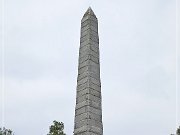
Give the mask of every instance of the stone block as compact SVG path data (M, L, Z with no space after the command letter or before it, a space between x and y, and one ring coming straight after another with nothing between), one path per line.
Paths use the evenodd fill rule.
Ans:
M95 26L91 25L87 25L81 28L81 32L83 32L89 29L94 30L92 31L98 32L98 28Z
M97 91L101 91L101 86L97 85L90 81L89 87L92 89L93 89Z
M102 123L98 121L91 119L84 119L86 120L77 121L79 122L75 123L75 128L79 128L84 126L85 125L89 125L90 127L94 126L95 127L102 128Z
M98 34L97 31L92 30L94 29L90 29L90 26L87 30L83 31L81 31L81 37L85 36L86 35L90 34L94 36L97 36L98 38Z
M77 96L79 96L79 97L84 95L87 94L91 94L98 97L101 97L101 93L99 88L99 90L96 90L90 87L84 87L86 88L77 90Z
M89 66L84 66L86 67L78 68L78 74L81 74L85 72L89 71L90 66L89 68Z
M90 39L92 39L92 41L99 42L99 37L94 35L90 34Z
M84 89L89 87L89 85L86 81L86 83L79 85L78 84L76 90L77 88L77 92L83 90L84 90Z
M85 133L89 132L89 133L89 134L86 134L86 135L102 135L102 131L103 133L102 129L97 127L87 125L76 129L74 132L74 133L79 135L79 133L80 133L87 132ZM91 134L90 133L90 131L91 133Z
M94 66L98 68L99 68L99 64L94 62L95 61L89 60L87 60L82 63L80 63L78 68L80 69L81 68L87 66Z
M92 39L88 39L82 42L80 42L80 48L89 44L91 44L89 43L93 41L89 41Z
M91 17L88 16L86 16L82 18L81 23L89 19Z
M100 74L100 68L96 66L92 65L89 67L89 69L90 71L96 74Z
M78 75L77 81L78 81L86 77L92 77L98 80L100 78L99 74L96 74L90 71L86 71L88 72L85 72L81 74Z
M92 77L88 79L90 80L89 81L93 83L94 84L99 85L97 86L101 86L101 83L99 78L98 80Z
M99 50L98 46L96 46L92 44L88 44L80 48L79 52L80 51L79 55L80 54L87 51L92 51L96 53L99 54ZM98 56L100 55L96 55Z
M101 102L101 95L94 95L87 93L89 94L85 94L76 98L76 103L80 103L85 101L89 101L90 100L94 102L99 103Z
M89 49L83 50L85 51L80 51L79 58L86 57L87 55L91 55L97 58L99 58L99 53L95 52L88 48Z
M80 41L81 43L89 39L90 39L90 34L88 34L84 35L83 37L81 37Z

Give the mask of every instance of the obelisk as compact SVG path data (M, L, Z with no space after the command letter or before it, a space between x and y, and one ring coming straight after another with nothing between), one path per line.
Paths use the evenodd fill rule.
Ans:
M101 89L100 72L99 51L99 47L98 26L98 21L94 13L90 7L89 7L87 11L85 13L81 21L81 36L80 40L79 57L78 74L77 83L76 104L75 112L74 131L74 135L103 135L102 113L101 96Z

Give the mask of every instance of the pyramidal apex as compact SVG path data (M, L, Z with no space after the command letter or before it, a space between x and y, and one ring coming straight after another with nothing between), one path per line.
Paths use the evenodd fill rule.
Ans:
M90 16L95 16L96 18L96 16L91 8L90 6L85 13L83 17L90 15L88 16L92 15Z

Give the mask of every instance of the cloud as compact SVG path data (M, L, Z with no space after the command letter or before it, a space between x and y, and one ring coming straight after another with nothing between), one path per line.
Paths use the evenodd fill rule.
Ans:
M175 58L175 5L174 1L165 1L159 0L145 1L141 0L135 1L119 1L115 0L109 1L63 1L56 0L50 1L37 0L25 1L21 0L15 1L10 0L5 2L5 105L5 126L12 129L16 134L23 135L37 135L46 134L50 125L54 119L65 122L65 130L67 134L72 134L73 130L76 84L80 28L80 21L83 14L90 5L98 17L99 25L100 46L101 74L103 105L103 114L104 134L124 134L129 135L133 133L135 135L144 134L149 135L156 134L161 135L173 133L175 129Z
M72 79L69 79L67 85L67 81L59 79L45 79L47 80L42 79L35 80L23 80L19 81L19 80L10 79L6 80L6 84L7 84L5 89L7 90L5 94L5 114L6 126L16 130L15 131L16 135L18 133L22 134L27 132L24 131L30 130L28 134L45 134L48 132L48 128L53 120L60 120L68 124L68 123L73 121L73 117L69 118L65 116L74 114L74 109L75 101L74 96L75 98L75 85ZM20 130L23 128L25 130Z

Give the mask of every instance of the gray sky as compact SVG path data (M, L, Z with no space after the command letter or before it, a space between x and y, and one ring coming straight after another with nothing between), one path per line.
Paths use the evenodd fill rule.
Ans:
M169 135L175 131L176 125L176 120L180 126L180 116L179 112L176 119L176 81L176 0L151 0L147 1L143 0L113 0L109 1L105 0L92 1L88 0L15 0L4 0L4 18L5 53L4 57L5 75L5 108L4 112L5 126L13 130L16 135L44 135L48 133L48 129L54 119L65 123L65 131L68 135L72 135L73 129L77 72L78 62L78 52L80 39L80 20L90 5L98 18L99 24L100 50L102 94L104 135ZM0 112L2 116L2 105L0 104ZM2 127L2 117L0 117L0 123ZM0 78L2 81L2 73L0 73ZM0 31L2 36L2 26ZM2 89L0 98L2 99ZM2 62L0 67L2 70ZM0 40L3 40L1 35Z

